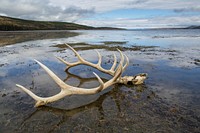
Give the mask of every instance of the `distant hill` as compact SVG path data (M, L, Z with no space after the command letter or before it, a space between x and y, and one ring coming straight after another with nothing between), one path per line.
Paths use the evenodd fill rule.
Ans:
M200 29L200 26L190 26L188 27L186 28L188 29Z
M8 17L2 16L0 16L0 31L11 31L28 30L95 30L93 29L105 30L109 29L110 30L118 29L120 28L104 27L95 27L83 25L73 23L65 22L60 22L44 21L40 21L26 20L15 18Z

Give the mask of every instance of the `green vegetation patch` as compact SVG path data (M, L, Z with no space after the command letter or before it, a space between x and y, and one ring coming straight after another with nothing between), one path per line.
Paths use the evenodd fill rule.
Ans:
M106 45L122 45L127 43L127 41L103 41L105 42L101 42L104 43Z
M126 47L111 45L94 45L82 42L78 42L80 43L66 43L68 44L73 47L74 47L74 49L78 51L83 50L98 49L103 49L111 51L116 51L116 49L118 49L122 51L141 51L145 49L154 48L157 46L140 46ZM65 48L69 48L64 44L59 44L51 46L52 47Z

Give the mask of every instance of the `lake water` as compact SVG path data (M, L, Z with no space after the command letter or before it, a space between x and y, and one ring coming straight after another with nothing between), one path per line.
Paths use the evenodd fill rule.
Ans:
M192 30L181 29L177 30L169 30L164 30L108 30L58 31L0 32L0 111L0 132L101 132L184 132L200 132L200 39L200 30L196 29ZM116 53L117 57L119 58L116 48L120 49L130 58L130 63L123 75L134 75L145 72L149 74L148 78L143 85L135 86L115 85L100 93L94 95L80 96L74 95L40 108L34 108L34 100L15 86L16 83L25 86L38 95L43 96L49 96L59 93L59 88L54 82L32 59L37 59L46 65L58 75L65 82L74 86L78 86L88 88L94 87L98 85L97 81L92 72L96 72L101 78L109 80L111 76L100 72L91 67L83 66L77 66L65 72L66 65L57 60L55 56L61 57L68 61L72 62L77 59L72 52L62 44L67 43L74 47L84 58L92 62L97 62L97 56L94 50L95 48L102 54L103 58L102 66L107 69L112 65L113 59L112 54Z

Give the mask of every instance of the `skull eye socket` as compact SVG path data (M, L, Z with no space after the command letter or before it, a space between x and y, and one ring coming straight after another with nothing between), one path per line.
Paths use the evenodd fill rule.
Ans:
M128 85L133 85L132 81L128 81L127 84Z
M147 77L147 74L146 73L142 73L141 75L140 73L140 76Z

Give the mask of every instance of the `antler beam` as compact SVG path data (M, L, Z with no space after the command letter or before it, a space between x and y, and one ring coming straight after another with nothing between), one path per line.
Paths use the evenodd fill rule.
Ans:
M72 50L77 57L78 59L78 61L73 63L68 62L59 57L55 57L58 59L62 62L67 65L67 68L65 69L68 69L75 66L83 64L81 65L87 65L95 68L103 72L112 75L110 76L114 76L116 66L117 62L117 59L115 54L113 54L114 58L114 62L112 66L109 70L105 69L101 66L102 61L102 57L100 53L96 50L95 50L97 53L99 59L97 64L89 62L90 61L87 61L81 57L79 53L73 48L70 45L66 44L66 46ZM123 64L122 72L126 69L129 64L129 60L127 56L124 53L125 59L126 57L126 62L124 66ZM120 54L122 54L122 52L118 49L117 49Z
M112 79L111 79L105 83L104 83L98 75L94 73L98 80L100 85L97 87L88 89L86 88L80 88L71 86L62 81L57 75L50 70L50 69L40 62L36 60L35 60L47 73L58 85L61 89L60 93L57 94L53 96L47 97L40 97L35 94L28 89L22 86L23 85L16 84L16 86L23 90L25 92L33 98L36 102L35 107L39 107L40 106L45 105L48 103L54 102L63 98L66 96L72 95L74 94L83 95L88 95L97 93L103 90L116 83L117 79L121 76L122 72L122 65L124 61L124 58L122 53L121 55L121 59L122 59L119 64Z
M67 65L67 66L66 70L72 67L79 65L85 65L90 66L99 70L112 76L114 76L116 64L117 64L117 59L115 54L113 54L114 58L114 62L111 68L107 70L108 69L104 69L101 65L102 61L102 57L100 53L96 50L99 59L97 64L89 62L82 58L78 52L73 48L70 45L66 44L65 44L68 48L72 50L77 57L79 61L71 63L66 61L59 57L55 57L58 59L62 62ZM127 85L128 84L137 85L142 84L147 77L149 75L146 73L141 73L134 76L129 76L119 77L118 82L119 83ZM121 57L123 57L122 61L123 59L124 61L124 56L126 60L125 65L123 62L122 67L122 74L128 66L129 65L129 61L128 57L124 54L118 49L117 49L120 54Z

